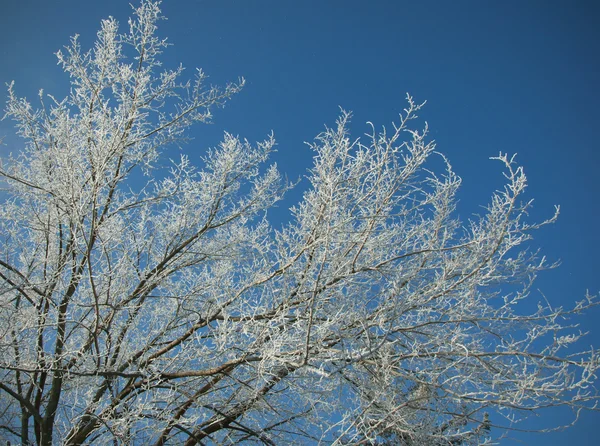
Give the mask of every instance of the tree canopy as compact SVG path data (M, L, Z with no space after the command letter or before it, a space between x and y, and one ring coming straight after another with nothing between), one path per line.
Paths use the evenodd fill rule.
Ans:
M581 336L568 319L597 303L590 295L565 310L542 302L532 309L530 289L537 272L553 266L526 247L533 231L555 220L528 222L525 173L512 156L501 153L495 158L506 174L505 188L493 193L483 213L463 222L456 214L456 194L461 181L417 117L423 105L408 96L405 110L388 130L373 126L364 138L351 138L347 111L311 143L315 161L308 173L309 186L281 228L270 223L267 212L291 187L268 161L276 141L271 134L255 145L229 133L200 159L173 158L169 148L184 141L188 127L211 120L211 108L220 107L243 88L244 79L221 88L209 86L201 69L191 81L181 81L184 68L163 69L160 59L168 44L156 34L160 2L143 0L123 33L113 17L103 21L94 48L83 51L76 36L57 56L72 85L64 100L40 92L36 108L10 88L5 116L14 119L25 144L0 163L3 190L0 224L0 435L10 442L41 445L120 444L388 444L411 445L483 444L494 430L509 428L514 417L553 406L567 406L577 411L595 406L598 396L594 384L600 361L594 351L576 351L572 346Z

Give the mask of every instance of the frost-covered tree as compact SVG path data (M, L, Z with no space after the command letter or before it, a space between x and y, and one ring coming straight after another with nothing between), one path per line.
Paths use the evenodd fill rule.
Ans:
M566 405L576 411L594 404L598 396L593 386L599 363L594 352L574 352L571 344L580 337L563 320L595 304L589 297L568 310L543 304L527 314L520 307L537 272L548 266L522 245L541 224L527 223L528 202L520 201L527 183L522 169L503 153L497 158L505 169L506 187L493 194L484 214L466 222L456 219L455 196L461 181L422 130L413 125L420 106L409 97L407 107L391 130L375 131L362 140L349 137L347 113L316 138L309 187L280 230L271 226L265 212L286 192L275 166L265 166L274 144L273 137L254 145L228 134L199 161L182 157L164 168L168 146L183 139L188 126L210 119L210 107L220 106L241 88L244 80L221 89L206 86L201 70L192 83L181 83L182 68L162 70L159 59L167 43L156 36L159 3L143 0L124 35L113 18L103 21L94 49L83 52L76 37L57 58L71 80L71 93L62 101L41 93L38 109L10 90L5 116L14 119L25 144L0 164L3 191L0 213L0 436L11 444L176 445L249 443L280 444L373 444L420 445L473 444L483 442L495 426L510 426L511 417L550 406ZM446 168L435 174L426 163L434 155Z

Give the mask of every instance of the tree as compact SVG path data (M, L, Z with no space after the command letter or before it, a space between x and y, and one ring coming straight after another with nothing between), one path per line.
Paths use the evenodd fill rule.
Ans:
M505 168L506 186L494 194L484 214L462 223L455 213L455 195L461 181L422 130L413 125L421 106L412 99L391 131L373 129L365 141L350 139L346 112L311 145L315 155L309 187L282 229L274 229L265 213L288 189L274 166L264 166L274 145L273 137L254 145L229 134L196 165L185 156L164 168L167 146L184 139L190 125L211 119L210 108L221 105L242 88L243 80L223 88L207 87L201 70L192 83L180 83L183 68L161 71L159 57L168 44L156 36L160 3L143 0L124 35L113 18L103 21L94 50L83 52L76 37L57 58L71 80L71 93L61 101L40 92L40 106L36 110L10 87L6 115L14 119L25 146L0 166L5 189L0 217L0 433L7 441L24 444L228 444L242 442L272 444L475 444L483 441L503 419L550 406L570 406L575 412L594 405L599 396L593 386L600 361L594 352L574 352L571 345L581 337L563 320L596 304L590 295L569 310L542 304L528 314L521 307L537 272L551 266L524 247L532 231L556 219L527 223L528 202L520 202L527 183L523 170L505 153L496 157ZM437 174L425 166L432 156L442 160L446 168Z

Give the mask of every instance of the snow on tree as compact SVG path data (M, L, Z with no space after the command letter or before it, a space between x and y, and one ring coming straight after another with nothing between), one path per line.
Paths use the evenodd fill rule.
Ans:
M348 112L316 138L309 186L287 223L275 230L265 213L287 190L275 166L266 166L275 139L253 144L228 134L199 161L181 157L164 172L170 144L184 139L187 127L211 119L211 108L220 106L243 87L243 80L222 88L207 87L201 70L192 82L181 82L182 68L162 70L159 58L168 44L156 36L159 3L143 0L123 35L113 17L103 21L94 49L83 52L76 36L57 58L72 82L69 96L60 100L41 92L38 109L17 96L11 84L5 116L14 119L25 145L0 165L4 188L0 219L0 436L10 443L49 445L178 444L372 444L437 445L482 443L495 427L509 427L513 417L551 406L570 406L576 413L598 401L594 383L599 361L594 351L576 353L571 345L581 337L564 319L596 304L589 296L569 310L542 304L528 314L519 307L537 273L549 265L525 248L531 232L555 218L539 224L527 222L526 177L511 157L501 153L497 158L505 169L506 187L493 194L484 214L466 222L456 219L455 196L461 181L415 120L421 106L408 96L408 105L391 130L372 131L369 137L354 140L348 133ZM434 174L426 163L431 156L444 160L445 170Z

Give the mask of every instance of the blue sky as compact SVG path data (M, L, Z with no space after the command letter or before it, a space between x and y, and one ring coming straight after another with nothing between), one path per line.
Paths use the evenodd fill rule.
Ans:
M557 223L540 231L531 245L541 247L550 260L560 260L563 266L540 277L537 286L553 305L568 305L587 291L600 292L598 253L600 249L598 194L600 190L598 128L600 120L600 3L580 0L432 1L274 0L173 0L163 3L163 12L170 20L161 23L161 34L175 44L166 55L166 64L182 63L190 70L201 66L217 85L244 75L249 84L225 109L215 112L215 124L196 129L194 142L184 150L192 154L216 144L224 130L258 141L273 129L279 144L276 159L282 171L295 180L311 165L312 152L303 144L336 120L340 106L354 112L353 127L357 136L366 131L365 121L389 125L402 109L406 92L428 103L421 116L428 121L439 150L448 156L456 172L464 179L459 214L468 218L502 184L501 165L487 159L501 152L517 153L529 179L529 197L536 198L532 220L551 216L554 204L561 204L561 215ZM1 0L0 5L0 83L15 80L18 94L34 98L40 87L59 97L67 93L68 81L57 66L53 53L68 43L69 36L79 33L85 47L91 45L101 19L113 14L124 26L131 10L125 0L94 2L71 0ZM572 430L539 436L513 435L530 445L596 444L598 414L586 414ZM592 344L600 348L600 311L593 312L581 320L582 329L593 331L581 344L582 349ZM0 153L16 150L10 122L0 122L0 136L8 136ZM554 411L538 419L550 425L562 420ZM301 191L302 183L282 207L281 216Z

